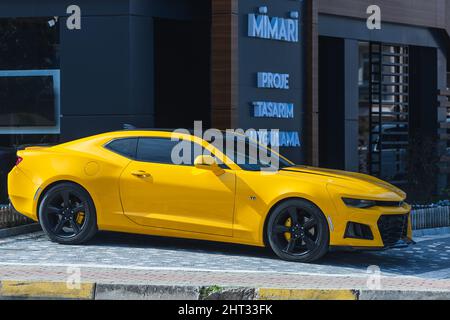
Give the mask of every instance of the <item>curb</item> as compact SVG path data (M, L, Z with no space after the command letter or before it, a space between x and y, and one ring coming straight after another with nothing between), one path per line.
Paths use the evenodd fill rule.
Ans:
M39 224L37 223L32 223L34 224L29 224L15 227L11 228L3 229L0 230L0 238L4 238L9 237L35 232L42 230Z
M77 287L72 287L66 282L51 282L9 281L0 281L0 300L15 299L52 299L61 300L72 299L95 300L450 300L450 291L413 291L391 290L359 290L337 289L286 289L270 288L226 287L212 286L208 287L190 286L133 285L123 284L82 283Z
M94 299L95 284L89 283L83 283L76 287L71 287L70 284L62 282L40 282L18 281L8 281L0 281L0 299L56 299L60 300L65 299L77 299L90 300Z
M358 300L358 292L355 290L344 290L302 289L288 289L260 288L258 291L258 300Z

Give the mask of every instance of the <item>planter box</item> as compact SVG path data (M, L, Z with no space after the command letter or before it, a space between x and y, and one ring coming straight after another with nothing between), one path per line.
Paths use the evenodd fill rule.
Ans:
M9 206L2 206L4 207L0 207L0 229L14 227L27 224L33 223L33 221L14 210Z

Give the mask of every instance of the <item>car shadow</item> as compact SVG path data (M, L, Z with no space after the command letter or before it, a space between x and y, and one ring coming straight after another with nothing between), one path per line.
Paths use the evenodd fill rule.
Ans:
M233 256L244 256L264 258L277 259L277 256L270 250L266 248L257 247L228 243L180 238L162 237L156 236L131 234L112 232L99 232L89 243L89 245L102 246L108 246L133 248L147 248L171 250L197 252L212 254L228 255Z
M409 276L419 276L424 273L429 277L450 278L450 275L432 275L431 273L450 268L450 250L446 249L450 243L427 241L411 247L402 249L395 249L377 252L369 251L333 251L327 254L324 258L317 262L309 264L281 261L270 249L241 245L197 240L161 237L153 236L106 232L101 232L89 243L93 246L106 247L149 248L164 250L172 250L190 253L204 253L210 255L224 255L232 257L257 258L261 263L265 260L278 263L292 272L303 272L312 270L316 268L322 269L328 267L346 268L360 273L367 271L368 266L378 266L382 272L387 274Z

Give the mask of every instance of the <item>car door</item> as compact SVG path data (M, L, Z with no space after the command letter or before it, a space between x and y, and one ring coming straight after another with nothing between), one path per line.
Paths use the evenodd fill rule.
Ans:
M136 159L130 162L122 174L120 180L120 191L124 212L130 219L139 224L154 227L226 236L232 236L235 193L235 173L231 170L227 170L220 176L209 170L199 169L192 165L174 165L171 156L172 150L177 143L168 138L144 137L138 140Z

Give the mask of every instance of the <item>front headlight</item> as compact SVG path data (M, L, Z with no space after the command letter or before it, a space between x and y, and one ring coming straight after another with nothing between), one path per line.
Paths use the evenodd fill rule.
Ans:
M347 198L342 198L343 202L349 207L356 208L364 209L369 208L376 206L376 201L370 200L357 199Z

